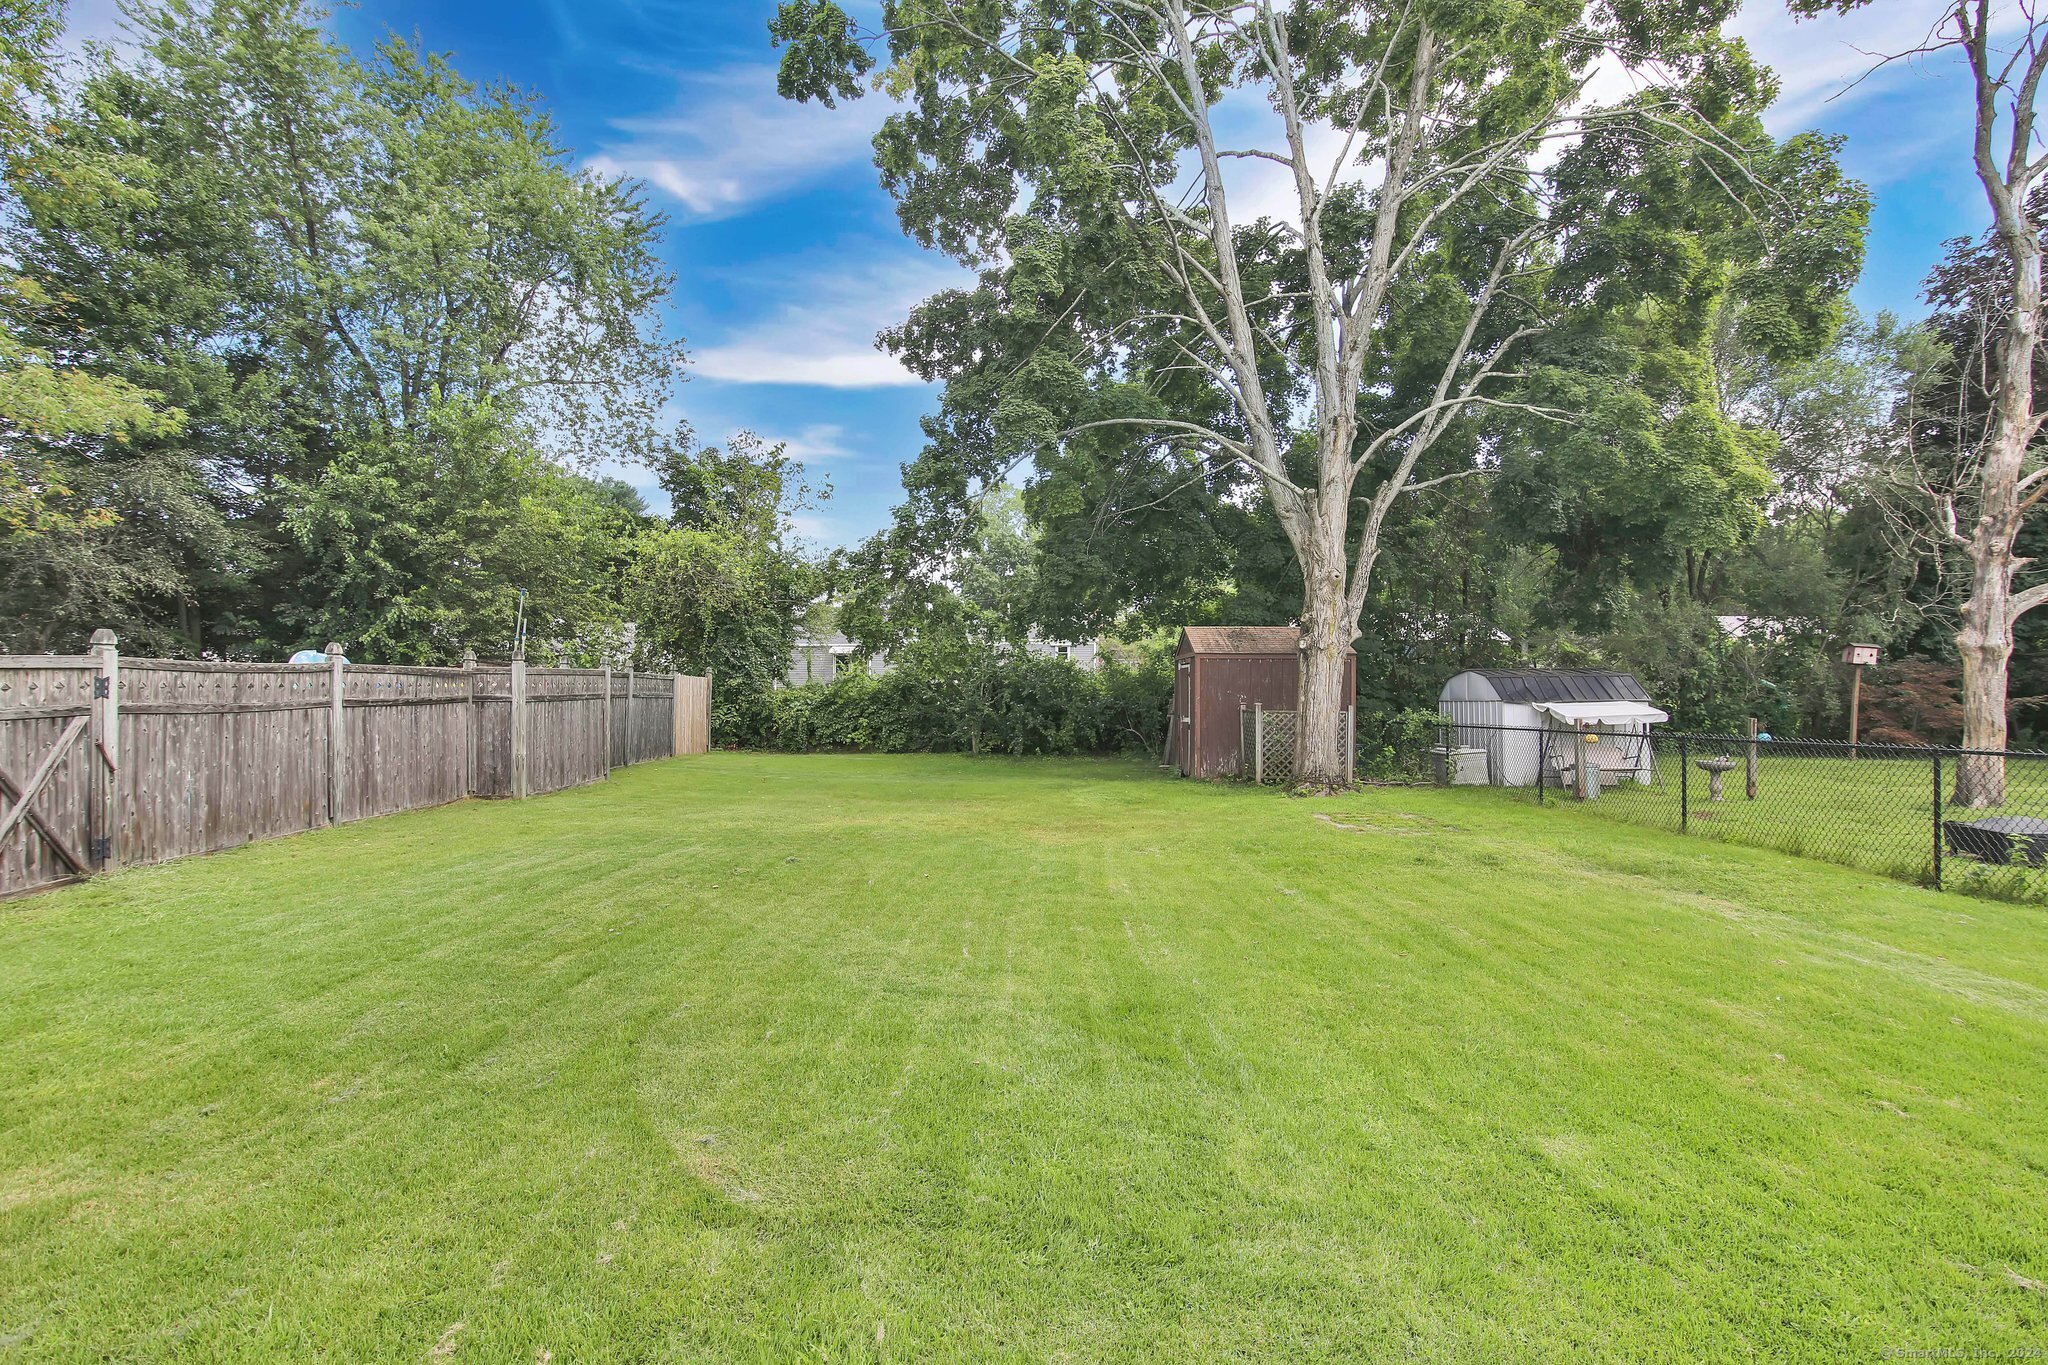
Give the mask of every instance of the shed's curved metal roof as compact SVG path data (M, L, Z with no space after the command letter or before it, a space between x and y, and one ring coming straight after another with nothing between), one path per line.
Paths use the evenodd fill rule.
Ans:
M1595 669L1473 669L1468 672L1488 680L1502 701L1515 703L1624 701L1649 702L1651 696L1634 675L1622 671Z

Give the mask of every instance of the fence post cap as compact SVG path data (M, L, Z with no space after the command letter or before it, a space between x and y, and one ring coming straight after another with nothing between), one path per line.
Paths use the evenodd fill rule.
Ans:
M465 669L472 669L476 667L478 657L474 648L466 648L461 655L461 666Z
M102 627L93 631L89 639L89 647L111 647L117 643L116 633L112 629Z
M341 642L335 641L329 641L325 648L325 652L331 657L342 655L344 648Z

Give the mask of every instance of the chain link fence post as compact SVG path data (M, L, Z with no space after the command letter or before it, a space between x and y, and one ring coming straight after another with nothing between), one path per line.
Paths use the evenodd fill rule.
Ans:
M1932 757L1933 783L1932 795L1933 839L1932 851L1934 888L1938 890L1942 888L1943 868L1943 784L1941 753L1937 752Z
M1681 833L1689 833L1690 806L1689 795L1689 744L1687 736L1681 734L1679 738L1681 813Z
M1760 730L1758 718L1752 715L1747 721L1748 742L1745 747L1745 799L1751 801L1757 800L1759 786L1759 770L1758 737Z

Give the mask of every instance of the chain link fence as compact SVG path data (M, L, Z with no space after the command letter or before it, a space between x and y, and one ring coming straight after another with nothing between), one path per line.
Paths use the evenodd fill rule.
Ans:
M1437 732L1427 763L1413 763L1440 784L1500 785L1503 749L1517 744L1536 753L1533 784L1505 789L1537 802L1571 801L1602 817L1835 862L1918 884L2048 905L2048 752L1987 751L1658 730L1587 733L1584 770L1579 733L1559 729L1448 724Z

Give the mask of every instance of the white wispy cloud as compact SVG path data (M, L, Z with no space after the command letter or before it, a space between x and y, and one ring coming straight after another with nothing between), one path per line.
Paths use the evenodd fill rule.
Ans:
M875 343L877 332L900 323L917 303L941 289L970 283L973 277L964 269L927 256L913 256L865 262L845 259L774 263L748 270L748 289L760 301L754 319L721 341L695 349L691 372L703 378L741 384L792 384L854 390L922 384Z
M845 530L838 518L810 513L799 513L790 518L791 529L800 540L826 545L842 544L846 540Z
M1956 84L1962 72L1959 56L1953 51L1903 59L1876 70L1881 60L1923 47L1950 7L1948 0L1883 0L1847 14L1795 21L1781 0L1748 0L1727 31L1746 40L1753 54L1773 69L1781 84L1780 98L1765 119L1774 132L1783 134L1835 122L1853 105L1895 94L1905 83L1935 81ZM2015 31L2021 20L2014 5L2000 5L1994 20L1994 33Z
M1947 11L1951 0L1883 0L1848 14L1796 21L1781 0L1749 0L1728 28L1778 75L1782 93L1766 119L1778 135L1836 123L1863 101L1896 98L1914 84L1954 83L1960 72L1959 59L1953 51L1909 58L1875 71L1882 58L1922 47ZM1290 171L1268 160L1238 160L1224 167L1234 220L1247 223L1262 216L1297 225L1301 219ZM1237 92L1225 98L1214 113L1220 138L1229 146L1284 149L1277 117L1254 92ZM1934 131L1902 129L1898 143L1858 168L1869 179L1881 181L1912 175L1945 144ZM1642 88L1646 78L1609 59L1597 68L1585 94L1588 105L1610 104ZM1318 183L1328 181L1330 160L1341 147L1341 134L1327 125L1311 125L1306 136ZM1995 31L2016 34L2023 22L2015 4L1996 6ZM1376 163L1347 167L1342 179L1375 180L1381 172ZM1538 163L1553 161L1565 149L1562 140L1546 149ZM1191 157L1184 167L1184 187L1198 177Z
M712 221L789 193L827 171L871 160L871 139L892 106L879 96L842 102L837 110L786 100L776 93L774 66L746 65L680 75L676 104L658 116L618 119L610 125L621 136L602 145L584 164L598 175L628 175L644 180L680 204L694 221Z
M835 423L804 424L794 435L770 437L783 445L788 455L804 463L808 467L859 458L857 453L846 444L848 433L843 425Z

